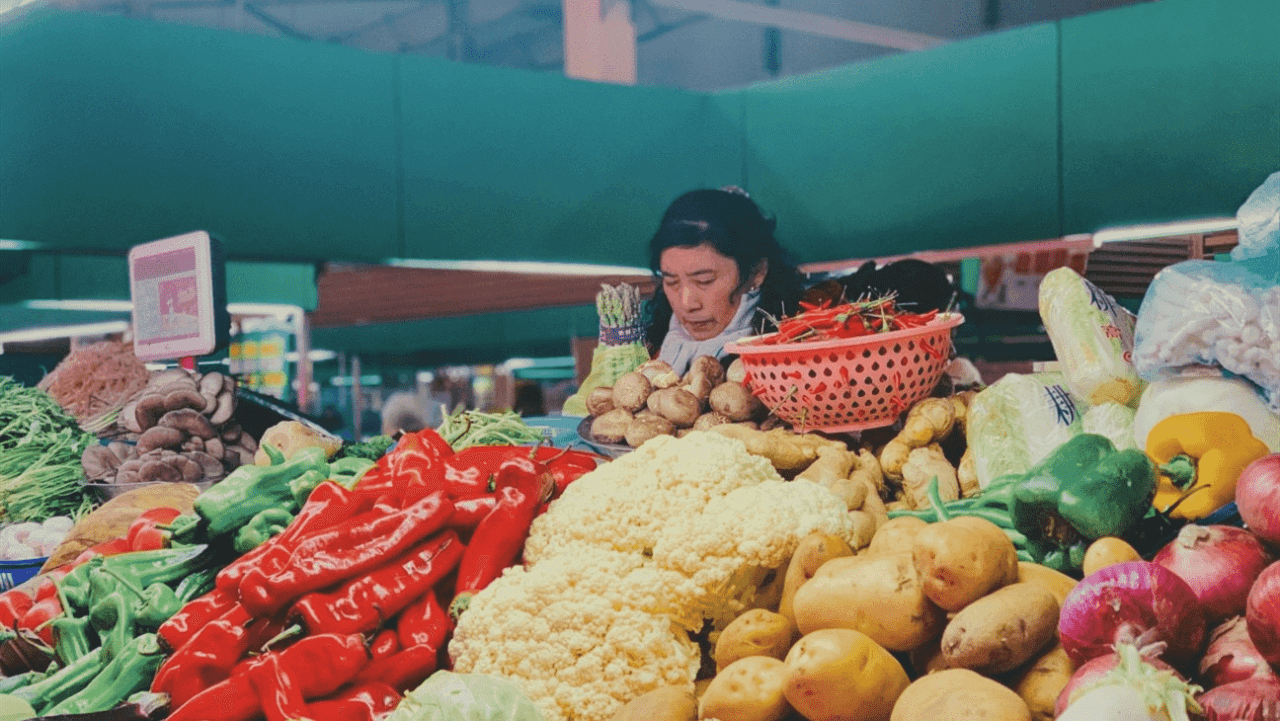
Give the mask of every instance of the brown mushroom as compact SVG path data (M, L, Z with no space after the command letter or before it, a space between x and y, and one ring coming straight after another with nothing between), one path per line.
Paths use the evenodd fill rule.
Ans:
M131 400L123 406L118 417L120 422L126 430L132 433L141 433L144 429L140 427L136 413L137 409L137 400Z
M204 410L207 404L206 399L194 390L182 388L170 390L164 394L164 405L167 411L173 411L179 409L192 409L198 412Z
M259 447L259 443L249 433L243 433L236 442L237 444L242 446L252 453L256 453Z
M196 451L187 454L187 457L201 466L204 480L209 481L215 481L219 480L225 476L226 470L222 462L217 458L205 452Z
M226 451L226 444L219 438L214 438L206 441L204 450L210 455L215 458L223 458Z
M114 441L105 446L121 461L126 461L137 456L136 445L125 443L118 441Z
M182 455L170 464L180 472L182 482L189 483L195 483L204 479L204 474L202 465L188 456Z
M88 446L82 454L81 465L86 478L90 480L105 479L114 476L121 460L105 446L96 443Z
M198 385L198 391L202 395L215 397L222 392L224 384L224 377L222 373L216 371L212 371L203 375L200 379Z
M235 450L238 456L236 467L243 465L253 465L255 462L255 453L242 446L228 446L228 451Z
M191 376L188 371L180 367L175 367L159 371L151 375L147 382L149 387L158 389L176 381L187 380L191 380Z
M221 436L222 440L228 443L234 443L239 440L243 431L239 423L232 421L222 426L221 431Z
M213 425L218 426L229 421L235 409L235 395L233 391L224 391L217 398L218 403L217 408L209 415L209 420Z
M142 431L153 428L166 411L164 404L164 395L150 393L142 396L137 402L135 413L137 425Z
M161 461L148 461L142 465L138 472L138 482L157 482L174 483L182 481L182 473L172 464Z
M216 439L218 435L210 420L199 412L190 408L181 408L181 409L169 411L158 421L158 426L162 426L179 429L193 436L197 436L206 440Z
M137 443L137 449L140 455L144 455L156 449L167 448L179 448L187 438L187 434L183 431L176 428L165 426L156 426L149 429L141 435Z
M182 444L181 449L184 452L189 452L201 450L204 450L205 440L197 436L191 436Z

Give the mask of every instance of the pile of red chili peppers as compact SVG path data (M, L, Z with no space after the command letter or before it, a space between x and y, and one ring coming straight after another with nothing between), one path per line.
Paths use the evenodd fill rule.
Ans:
M283 531L220 571L213 591L188 603L156 632L172 653L157 673L151 691L170 694L171 721L207 721L370 720L396 706L403 692L419 684L448 658L444 650L458 613L470 598L517 560L534 517L571 482L596 466L595 454L541 447L481 446L455 453L433 429L407 435L350 490L330 479L315 488L293 522Z
M801 301L802 312L779 321L776 333L764 337L759 342L764 345L831 340L856 337L924 326L937 316L936 309L920 314L904 312L897 308L892 295L881 298L833 305L829 298L815 304Z

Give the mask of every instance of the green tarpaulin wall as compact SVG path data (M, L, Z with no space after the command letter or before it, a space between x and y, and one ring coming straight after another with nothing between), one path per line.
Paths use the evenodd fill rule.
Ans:
M221 235L232 258L289 262L297 271L321 260L378 261L389 258L548 260L644 265L643 244L668 200L689 187L737 183L779 218L779 235L804 263L1062 236L1117 224L1227 215L1280 163L1280 4L1271 0L1164 0L985 36L924 51L714 94L587 83L563 77L89 14L19 10L0 29L0 238L44 242L65 250L121 251L133 244L202 227ZM316 339L339 347L433 351L559 339L594 331L590 307L327 332ZM55 290L29 280L0 284L0 297L82 297L67 290L100 289L106 268L89 263L62 270Z

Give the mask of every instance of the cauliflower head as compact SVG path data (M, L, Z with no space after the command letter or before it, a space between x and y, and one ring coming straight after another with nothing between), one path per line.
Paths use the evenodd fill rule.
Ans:
M662 605L652 591L662 584L650 560L641 555L586 547L577 552L558 556L528 568L512 567L475 597L462 615L448 649L456 672L495 674L518 684L549 721L576 719L606 720L631 699L660 686L675 685L692 691L700 660L700 650L684 631L664 613L649 610Z

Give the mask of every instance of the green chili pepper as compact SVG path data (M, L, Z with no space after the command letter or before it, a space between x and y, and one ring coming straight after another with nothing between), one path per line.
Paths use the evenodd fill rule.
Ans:
M56 584L61 595L64 611L69 612L77 611L82 612L87 611L90 605L89 575L91 570L102 562L100 556L76 567L60 580Z
M1145 453L1136 449L1117 450L1110 440L1102 435L1083 433L1065 442L1021 476L1013 485L1009 514L1017 531L1025 534L1032 557L1037 562L1063 572L1079 571L1089 542L1103 536L1120 536L1137 524L1150 507L1156 486L1156 466Z
M294 502L294 509L305 503L310 494L317 486L328 478L327 470L309 470L289 483Z
M98 632L101 642L101 648L106 658L113 659L120 653L134 635L135 617L136 613L134 605L121 591L114 591L94 604L89 617L91 622Z
M226 536L247 523L259 512L268 508L285 508L294 511L296 504L290 482L312 470L327 474L328 466L323 448L309 447L300 450L288 461L268 466L240 466L221 481L197 497L194 503L195 510L208 525L207 532L211 538Z
M269 508L261 511L252 518L247 525L243 526L236 532L233 547L237 553L244 554L255 548L281 532L294 520L294 514L284 508Z
M364 475L370 469L376 465L375 461L360 457L347 457L336 460L330 464L328 477L346 488L351 489Z
M89 638L90 623L88 618L81 616L71 616L65 615L49 620L49 625L53 628L54 640L54 649L57 656L64 664L70 664L87 654L94 647Z
M88 713L104 711L113 707L134 693L147 688L164 658L155 634L147 633L130 640L112 660L79 692L42 712L46 715Z
M177 599L184 604L211 591L215 586L216 578L221 568L216 566L197 571L183 578L174 589Z
M0 694L10 694L20 688L31 685L33 683L41 680L45 677L45 673L34 671L29 671L24 673L12 676L0 677Z
M99 674L105 665L105 655L101 648L96 648L73 663L39 681L12 691L11 695L22 699L31 705L36 711L41 713L77 693Z

